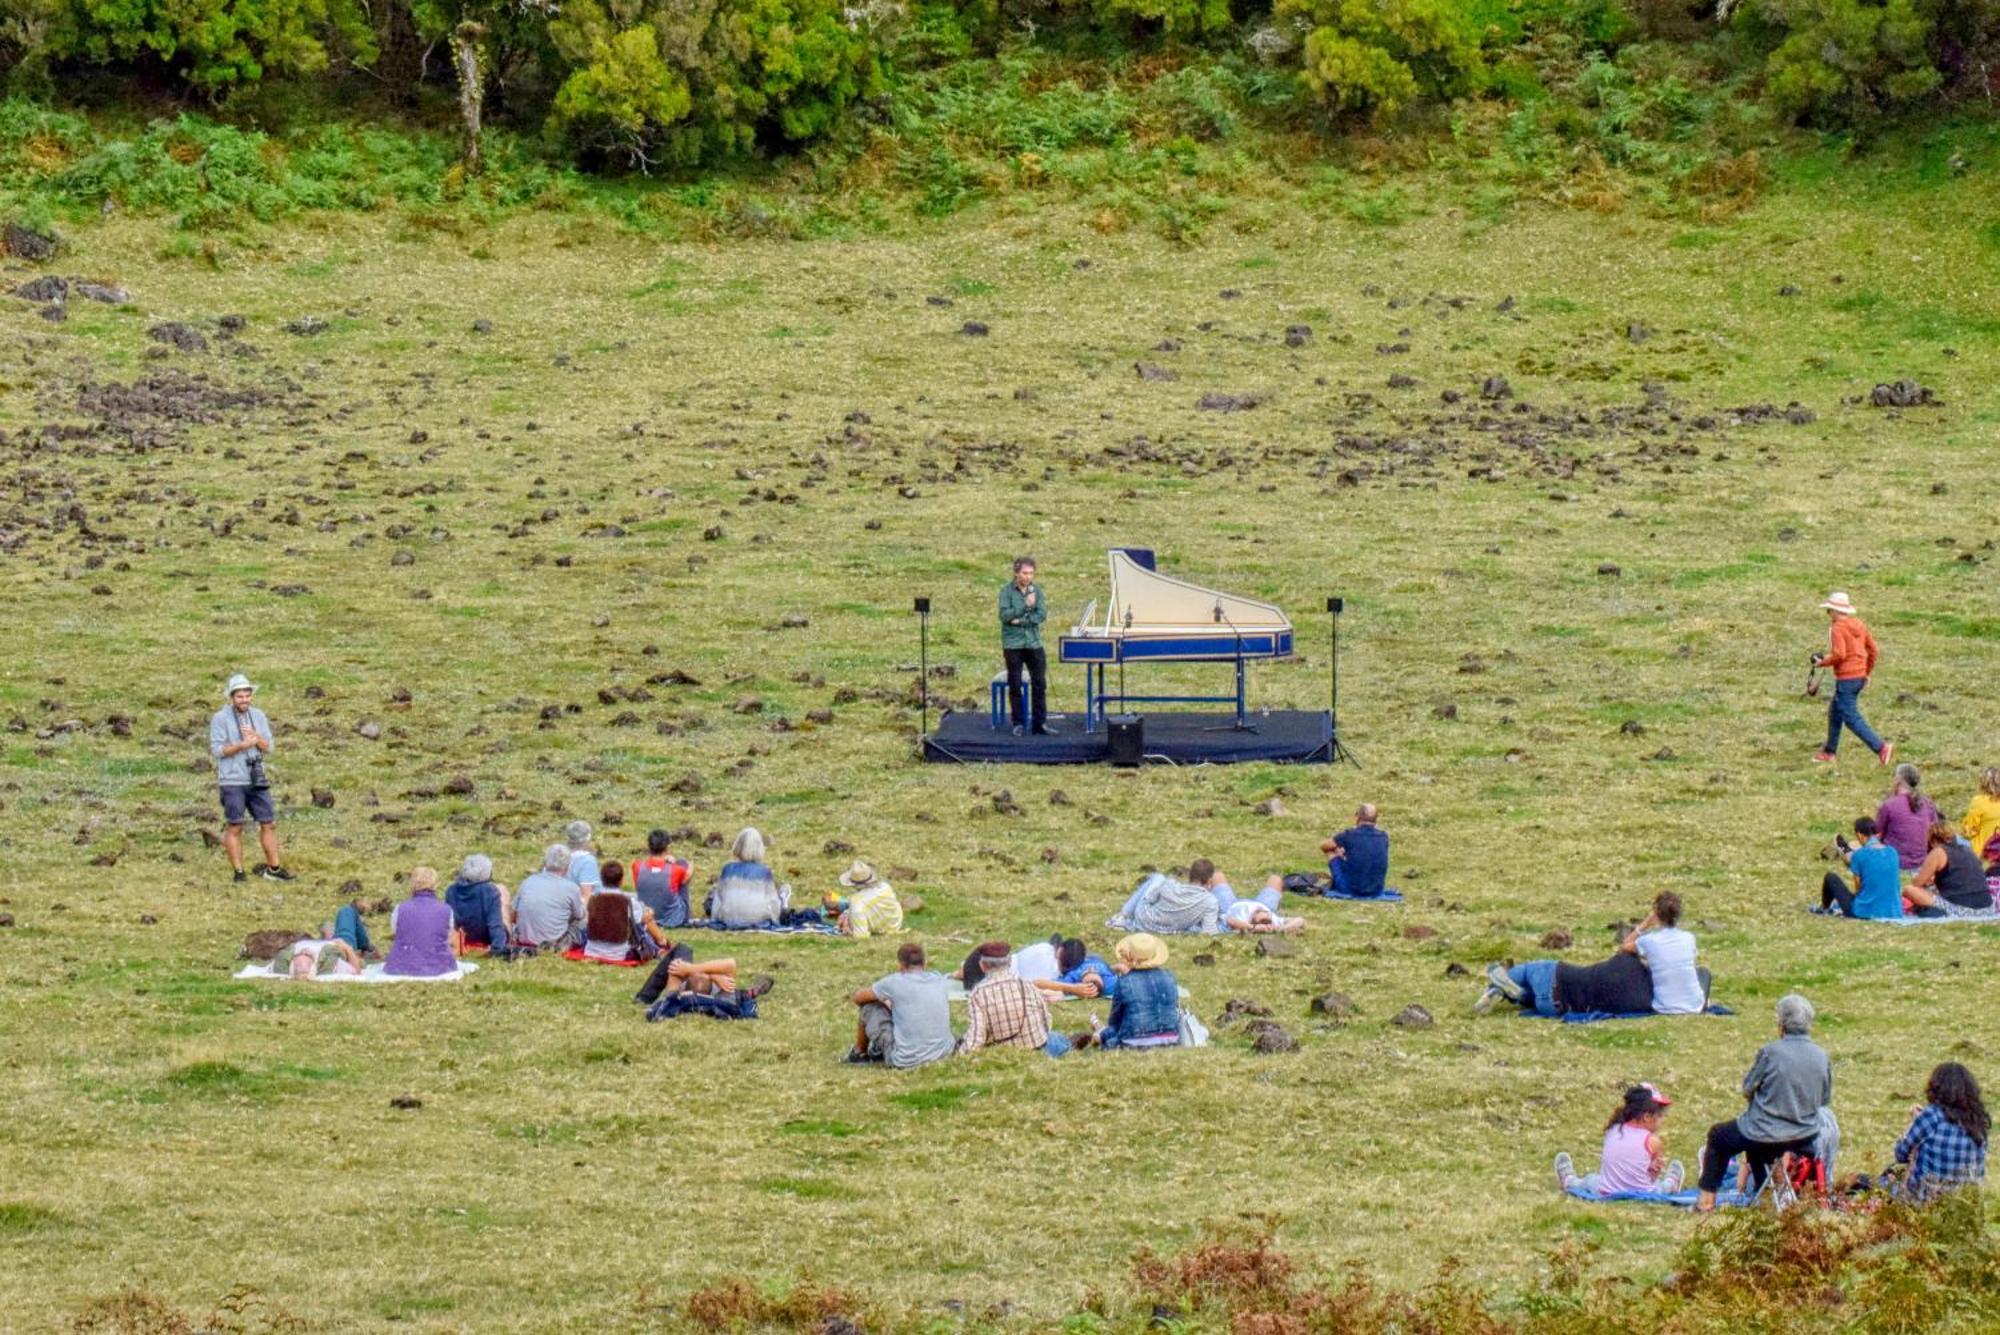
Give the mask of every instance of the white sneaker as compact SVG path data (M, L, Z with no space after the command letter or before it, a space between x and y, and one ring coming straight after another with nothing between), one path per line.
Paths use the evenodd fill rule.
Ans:
M1567 1152L1558 1152L1553 1161L1559 1190L1566 1193L1576 1178L1572 1156Z
M1490 1012L1493 1008L1502 998L1500 990L1496 987L1489 985L1475 1002L1472 1008L1472 1013L1476 1015L1484 1015Z
M1679 1160L1673 1160L1668 1165L1658 1185L1658 1190L1664 1194L1674 1194L1681 1190L1685 1180L1685 1165Z

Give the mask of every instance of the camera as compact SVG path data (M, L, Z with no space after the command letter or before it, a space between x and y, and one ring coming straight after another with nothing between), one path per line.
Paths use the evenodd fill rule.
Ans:
M254 789L268 788L270 784L261 752L256 752L247 762L248 786Z

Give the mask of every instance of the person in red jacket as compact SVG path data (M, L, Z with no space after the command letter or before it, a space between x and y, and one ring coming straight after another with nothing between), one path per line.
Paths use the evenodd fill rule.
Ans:
M1876 755L1882 765L1889 765L1895 748L1872 729L1860 711L1858 698L1876 667L1878 656L1877 644L1846 592L1834 592L1819 606L1827 612L1831 624L1829 650L1813 657L1815 665L1831 669L1835 678L1835 689L1828 706L1828 731L1825 746L1812 757L1815 762L1833 763L1843 727L1852 731Z

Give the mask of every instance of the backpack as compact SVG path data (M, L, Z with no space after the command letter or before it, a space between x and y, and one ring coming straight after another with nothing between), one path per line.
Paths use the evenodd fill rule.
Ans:
M687 888L691 875L691 865L684 860L671 857L649 857L632 863L632 891L645 906L653 910L656 925L664 929L686 926L690 915Z

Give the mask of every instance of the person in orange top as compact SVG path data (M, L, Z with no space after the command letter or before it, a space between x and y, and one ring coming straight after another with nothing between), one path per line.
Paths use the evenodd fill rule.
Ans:
M1860 711L1858 698L1876 667L1879 648L1846 592L1834 592L1819 606L1828 613L1830 624L1829 651L1814 655L1814 665L1832 669L1836 685L1828 707L1828 731L1825 746L1812 757L1815 762L1833 763L1844 725L1887 766L1895 749L1872 729Z

